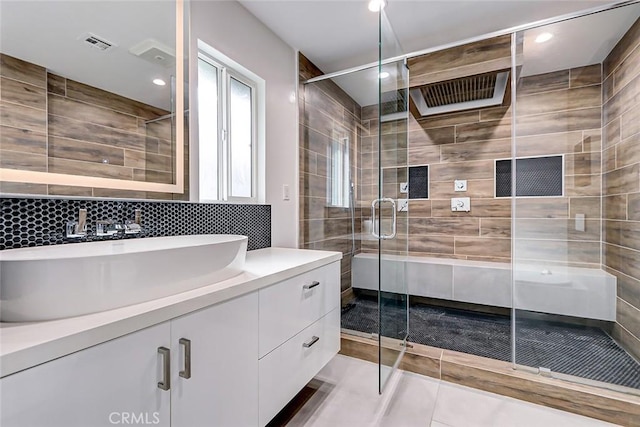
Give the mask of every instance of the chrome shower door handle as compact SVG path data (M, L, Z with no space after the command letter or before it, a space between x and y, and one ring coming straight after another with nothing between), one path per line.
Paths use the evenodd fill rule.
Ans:
M397 229L396 224L397 224L397 220L396 203L394 199L390 198L380 198L372 201L371 210L372 208L372 235L377 239L382 240L386 240L395 238ZM392 227L391 234L386 234L380 233L381 225L382 221L379 221L378 225L376 230L376 205L384 203L385 202L390 203L392 208Z

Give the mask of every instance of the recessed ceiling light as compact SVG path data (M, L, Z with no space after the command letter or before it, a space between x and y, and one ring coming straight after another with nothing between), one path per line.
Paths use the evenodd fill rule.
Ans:
M379 73L379 78L382 79L388 78L391 75L388 72L384 71Z
M386 1L384 0L371 0L368 4L368 9L373 12L378 12L382 10L386 5Z
M153 83L159 86L163 86L166 85L166 82L163 80L159 78L157 78L153 80Z
M538 35L535 40L538 43L543 43L549 41L552 37L553 39L553 34L552 34L548 32L545 32Z

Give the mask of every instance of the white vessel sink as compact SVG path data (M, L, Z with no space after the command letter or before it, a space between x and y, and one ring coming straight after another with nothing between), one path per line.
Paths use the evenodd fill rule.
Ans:
M228 279L241 273L244 268L248 237L236 235L194 235L182 236L118 240L15 249L0 251L0 322L42 321L75 316L117 308L175 294Z

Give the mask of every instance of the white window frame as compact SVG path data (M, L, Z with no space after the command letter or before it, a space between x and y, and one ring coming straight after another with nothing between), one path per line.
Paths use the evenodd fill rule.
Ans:
M202 60L216 68L218 77L218 105L217 166L216 164L218 178L217 199L199 199L204 202L258 203L260 198L260 190L258 183L260 172L258 162L260 148L260 142L258 137L259 121L259 113L258 108L260 96L260 85L255 81L202 49L198 50L198 61ZM232 157L230 126L230 103L231 77L251 88L251 111L252 115L251 132L251 197L232 196L231 155ZM206 159L199 159L199 166L201 170L206 164Z

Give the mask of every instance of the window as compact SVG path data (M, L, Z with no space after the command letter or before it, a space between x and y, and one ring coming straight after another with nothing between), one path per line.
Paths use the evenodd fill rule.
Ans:
M350 173L350 145L349 138L333 138L330 145L327 165L330 172L328 175L328 187L330 190L328 196L328 205L334 207L350 207L351 178Z
M198 61L198 105L200 174L199 179L200 200L248 201L253 203L257 197L256 181L257 157L257 84L249 78L204 53L200 51Z

